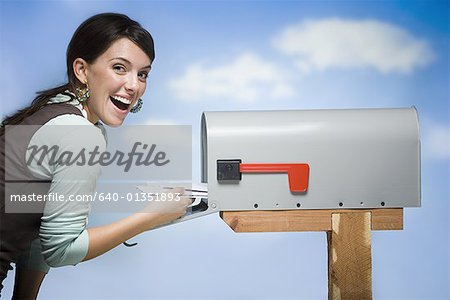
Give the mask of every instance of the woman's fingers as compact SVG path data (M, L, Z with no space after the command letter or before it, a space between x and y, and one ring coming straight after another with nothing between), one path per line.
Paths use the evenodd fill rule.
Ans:
M177 187L166 192L164 196L160 195L160 197L151 201L149 205L142 211L148 213L149 221L156 219L157 225L162 225L168 223L181 217L186 214L189 206L193 202L191 198L185 195L185 189L181 187Z

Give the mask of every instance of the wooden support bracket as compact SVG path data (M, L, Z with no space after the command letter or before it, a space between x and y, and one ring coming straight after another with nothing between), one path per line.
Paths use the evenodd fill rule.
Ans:
M284 211L221 211L220 216L234 232L270 232L303 231L323 231L327 232L328 250L328 299L372 299L372 269L371 246L371 230L403 230L403 208L398 209L346 210L306 210Z

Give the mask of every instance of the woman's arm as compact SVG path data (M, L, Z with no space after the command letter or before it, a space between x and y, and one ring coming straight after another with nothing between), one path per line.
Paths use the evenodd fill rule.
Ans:
M80 116L61 116L50 121L38 130L30 142L39 146L44 145L50 148L56 146L55 163L46 156L42 163L38 164L33 160L29 167L34 173L43 177L47 174L52 181L48 193L61 197L61 201L46 201L40 225L39 235L42 247L42 253L47 264L52 267L58 267L68 265L76 265L85 257L88 250L89 238L86 228L87 220L91 205L89 201L71 201L71 197L90 195L94 193L97 180L101 173L101 166L97 164L90 164L86 162L81 164L74 163L70 164L61 159L67 152L77 155L94 151L103 152L106 148L106 142L100 130ZM66 124L87 122L87 125L71 126L52 126L62 124L62 117Z

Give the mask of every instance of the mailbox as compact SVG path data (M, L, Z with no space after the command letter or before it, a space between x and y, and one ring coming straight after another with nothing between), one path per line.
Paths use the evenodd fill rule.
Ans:
M203 212L247 210L270 210L383 208L420 207L420 143L417 110L412 108L379 109L317 110L204 112L201 120L202 156L202 181L208 183L208 210Z

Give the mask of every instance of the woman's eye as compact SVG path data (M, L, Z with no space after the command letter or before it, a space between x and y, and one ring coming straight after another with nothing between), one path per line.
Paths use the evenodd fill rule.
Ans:
M138 74L138 75L140 78L145 80L146 78L147 80L148 74L149 73L143 72L141 73Z
M112 67L114 68L113 69L118 72L125 72L125 67L121 65L116 65Z

